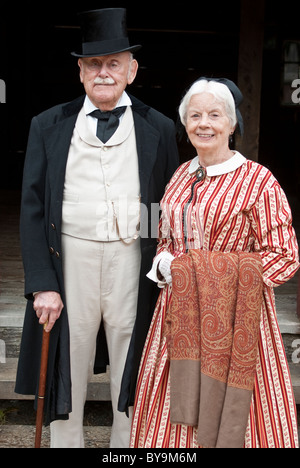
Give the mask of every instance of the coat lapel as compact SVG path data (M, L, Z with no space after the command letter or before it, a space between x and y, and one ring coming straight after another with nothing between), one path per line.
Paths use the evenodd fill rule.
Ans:
M85 99L81 97L62 108L62 117L53 125L44 129L44 138L45 146L48 162L48 174L50 187L52 195L52 200L55 205L55 212L59 214L61 211L63 195L65 174L66 167L71 140L78 115ZM58 215L57 223L60 224L60 218Z
M148 200L148 189L150 180L157 157L157 151L160 138L159 132L152 126L148 123L143 114L137 111L134 104L136 100L133 100L133 112L135 124L135 128L139 165L139 169L141 192L141 202L147 206Z

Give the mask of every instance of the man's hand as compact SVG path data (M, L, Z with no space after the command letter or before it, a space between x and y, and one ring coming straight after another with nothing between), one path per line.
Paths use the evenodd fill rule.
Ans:
M39 292L35 295L33 307L36 312L36 314L39 319L39 323L42 324L48 323L45 329L46 332L50 332L54 325L56 321L60 316L62 310L64 306L59 293L52 291L48 291L44 292Z

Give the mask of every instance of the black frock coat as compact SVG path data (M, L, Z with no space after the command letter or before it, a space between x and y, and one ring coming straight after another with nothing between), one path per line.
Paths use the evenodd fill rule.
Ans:
M42 331L33 308L33 291L56 291L60 293L65 306L59 319L51 331L45 406L46 414L46 424L56 419L67 419L72 408L69 345L69 329L61 257L61 229L62 207L65 173L70 144L77 117L83 105L84 96L69 103L56 106L33 118L30 130L24 169L21 209L20 229L22 253L25 273L25 296L28 300L25 316L18 367L15 392L26 395L37 395ZM135 126L141 193L141 202L148 210L142 210L141 227L141 251L142 255L140 275L138 303L136 321L124 372L119 403L119 411L127 411L128 407L133 405L136 381L141 354L159 291L155 283L151 282L146 276L151 267L156 251L156 226L151 226L151 204L159 204L166 186L179 163L174 124L170 119L131 96ZM95 373L105 372L108 361L108 356L103 326L98 333ZM157 222L157 215L152 218Z

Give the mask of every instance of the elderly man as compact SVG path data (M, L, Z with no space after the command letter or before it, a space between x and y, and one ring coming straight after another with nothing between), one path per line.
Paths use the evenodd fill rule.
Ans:
M128 447L131 421L124 413L133 403L137 372L143 346L157 297L157 290L145 276L151 267L156 247L156 239L151 237L151 219L158 219L151 211L151 206L158 206L166 184L179 163L173 122L161 114L126 93L125 88L134 81L139 65L132 55L141 46L129 46L124 9L105 9L81 13L82 51L72 54L78 58L81 80L87 95L67 104L57 106L32 119L24 171L21 217L21 238L25 275L25 295L28 300L17 376L16 391L23 394L35 394L37 388L42 327L37 324L46 324L46 331L51 332L46 401L46 423L51 422L51 447L84 447L82 421L88 381L91 376L94 363L97 370L104 371L109 358L111 394L114 418L110 447Z

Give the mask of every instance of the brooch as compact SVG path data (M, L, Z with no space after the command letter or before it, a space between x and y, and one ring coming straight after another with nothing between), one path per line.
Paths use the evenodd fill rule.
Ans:
M204 167L200 166L199 167L196 172L197 181L201 181L205 179L207 172L206 174L206 169Z

